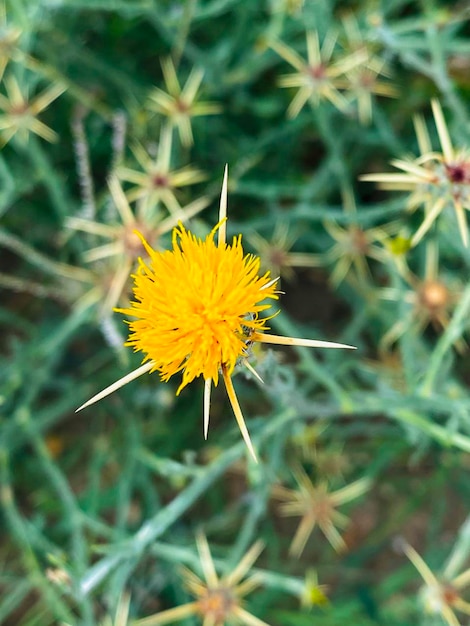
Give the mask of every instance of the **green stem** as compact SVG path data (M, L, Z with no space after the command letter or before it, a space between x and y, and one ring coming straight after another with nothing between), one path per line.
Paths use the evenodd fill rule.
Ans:
M151 550L152 554L157 557L178 565L183 564L197 572L200 567L200 563L198 555L193 549L172 545L160 543L153 543ZM264 586L286 592L298 597L301 595L305 587L305 581L300 578L272 572L255 567L250 570L250 575L256 574L260 579ZM222 572L230 570L226 560L214 558L214 564L217 571Z
M391 417L417 428L430 437L436 440L442 445L446 447L454 446L466 452L470 452L470 438L457 432L452 432L448 428L441 426L426 419L416 412L408 409L392 409L389 413Z
M61 221L69 214L73 205L70 199L60 176L56 173L56 169L50 160L42 145L33 134L30 134L28 142L24 149L25 154L31 161L36 170L39 179L46 188L53 206L57 215Z
M46 579L44 569L39 563L30 542L28 533L25 526L24 521L15 504L8 464L8 456L5 449L0 449L0 501L7 524L21 551L23 561L31 583L41 594L54 616L64 622L69 623L74 623L74 616L62 598L58 590Z
M447 580L452 580L462 569L464 564L467 560L470 550L470 516L468 516L464 523L461 525L456 542L444 568L444 574Z
M309 348L293 346L293 348L298 354L301 360L303 368L328 390L338 403L343 410L348 410L352 407L348 395L339 385L328 370L316 360L313 349ZM284 316L278 316L270 322L275 329L287 336L293 336L296 331L294 325Z
M80 576L87 568L87 545L84 534L82 516L75 497L68 484L58 467L53 461L43 439L31 427L31 423L28 419L23 422L24 428L28 435L29 441L37 456L49 483L56 492L63 509L63 519L70 531L71 537L71 558L73 565L74 573ZM93 608L89 599L85 597L80 600L80 608L86 623L92 623Z
M183 5L183 15L178 25L179 26L176 40L173 46L173 59L175 68L176 70L181 59L190 30L191 25L197 6L197 0L186 0Z
M146 549L192 506L197 499L224 473L227 468L239 458L246 454L245 442L241 441L225 452L208 466L201 469L201 475L194 479L192 483L177 496L169 505L143 524L139 530L125 543L117 546L110 555L106 556L92 566L81 580L80 589L83 594L88 594L106 577L125 560L136 562ZM264 431L257 437L252 437L257 443L267 439L288 422L295 418L294 411L288 410L280 414L270 422Z
M450 349L451 350L457 340L461 338L463 332L468 324L468 316L470 309L470 284L464 291L459 303L451 320L444 332L441 336L431 356L427 370L425 374L421 389L422 395L429 396L432 392L444 358Z
M458 119L459 131L468 137L468 118L466 109L461 103L455 92L454 86L447 72L448 63L443 50L441 39L438 28L435 23L430 23L425 32L432 61L433 73L433 79L436 85L444 95L456 118Z

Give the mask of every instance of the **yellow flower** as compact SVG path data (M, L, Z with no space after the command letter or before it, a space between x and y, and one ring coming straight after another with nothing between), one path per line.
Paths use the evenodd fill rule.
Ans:
M232 244L222 248L215 243L214 238L217 227L202 242L180 224L173 232L173 250L161 253L144 244L150 259L150 268L141 260L140 271L135 276L133 307L119 311L139 319L129 323L131 333L128 342L137 351L145 351L164 381L183 370L183 379L177 393L197 376L218 382L219 368L231 375L239 358L243 355L252 336L266 328L266 320L258 317L259 312L270 306L259 303L267 298L277 299L275 285L267 272L263 277L258 276L259 260L251 255L244 256L240 237L234 238ZM253 317L246 317L249 311Z
M319 584L317 571L310 569L306 572L305 583L305 587L301 599L302 606L306 608L311 608L315 606L324 608L330 604L327 594L329 589L328 585L323 584Z
M464 210L470 210L470 152L467 148L457 149L453 147L439 101L433 100L431 104L436 128L441 146L441 152L433 151L429 134L423 119L418 116L413 119L421 156L414 159L395 159L390 163L402 172L398 173L382 173L360 176L361 180L379 183L380 188L388 190L399 190L410 191L409 204L410 210L414 210L420 205L424 206L425 212L424 220L412 238L411 243L414 247L428 231L444 209L451 207L455 210L458 226L464 245L468 247L468 227Z
M178 622L192 615L197 616L202 620L203 626L222 626L226 624L235 622L249 626L268 626L268 624L249 613L243 606L243 598L260 585L260 578L255 574L246 579L242 580L261 552L263 545L261 541L257 541L243 557L234 570L219 578L205 536L201 534L197 538L197 544L204 580L202 580L188 568L183 568L183 576L186 588L195 597L194 601L134 622L134 626L151 626Z
M205 240L198 239L180 224L173 232L173 249L163 252L155 251L144 241L150 260L148 264L141 260L139 270L135 276L135 300L130 308L118 310L137 319L129 323L130 335L127 344L144 353L144 364L103 391L81 406L79 410L101 399L146 372L158 371L163 381L182 371L182 380L177 393L195 378L201 376L205 379L204 404L204 434L207 439L212 381L216 386L221 374L238 424L249 451L257 460L234 389L231 377L237 364L242 363L254 372L246 360L251 343L256 342L313 347L352 348L342 344L313 340L284 337L265 333L267 318L260 318L259 314L271 307L264 300L278 298L276 290L277 278L271 279L269 272L259 276L260 259L252 254L244 255L240 235L233 238L231 245L226 242L227 173L226 168L222 190L218 223Z

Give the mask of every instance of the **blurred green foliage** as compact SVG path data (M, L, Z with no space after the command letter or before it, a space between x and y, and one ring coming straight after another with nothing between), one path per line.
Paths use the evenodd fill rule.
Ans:
M218 572L230 572L258 538L267 545L253 568L261 583L245 601L249 613L274 626L318 624L391 625L461 623L466 579L450 584L465 569L470 537L465 521L469 511L470 424L468 328L470 304L469 255L455 213L470 207L469 10L466 2L379 0L4 0L0 17L0 138L1 296L0 443L1 515L0 623L24 626L57 624L121 626L191 601L179 575L182 564L201 574L194 536L203 529ZM126 328L111 307L129 298L136 253L126 244L119 209L122 198L107 182L119 179L126 194L139 187L144 198L131 203L155 246L169 248L172 236L158 231L169 210L154 189L167 186L169 174L187 166L206 174L170 190L182 209L203 198L189 224L192 231L204 237L215 223L224 164L229 163L228 237L242 232L245 249L260 255L264 266L281 275L281 313L269 323L275 333L355 344L356 352L255 348L252 362L266 383L261 387L249 373L233 379L260 460L257 466L248 456L224 391L213 390L209 439L202 436L202 384L194 383L175 398L178 380L162 384L156 374L142 377L77 416L73 411L97 391L139 366L139 358L123 347ZM312 481L336 490L366 477L373 487L358 500L343 504L350 523L341 531L347 549L337 554L317 528L298 559L288 553L300 519L280 516L276 485L295 489L294 472L301 466ZM424 201L411 212L407 191L382 190L359 176L397 171L389 161L406 158L415 164L421 149L412 123L417 114L424 116L433 154L419 163L425 170L438 159L454 184L440 214L416 246L412 239L429 210L428 189L411 174L410 192L418 190ZM142 172L142 153L152 168L161 156L161 132L172 120L159 109L157 90L168 91L162 70L171 58L181 88L201 72L195 102L217 104L221 110L190 117L193 144L175 122L164 180L152 170L141 187L129 170ZM458 163L448 164L430 100L439 100ZM447 576L448 586L440 586L406 557L408 544L422 555L434 577ZM316 37L323 56L314 72L294 66L314 50ZM315 602L322 594L308 586L314 569L329 601ZM300 88L306 95L304 105L288 109ZM441 180L431 180L434 200L440 198ZM119 244L107 257L106 242ZM178 623L202 623L198 616Z

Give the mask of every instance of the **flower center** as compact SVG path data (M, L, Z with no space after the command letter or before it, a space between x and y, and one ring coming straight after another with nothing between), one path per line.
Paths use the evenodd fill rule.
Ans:
M359 74L359 86L366 91L370 91L372 94L376 81L376 76L371 73L372 72L364 71Z
M430 281L426 281L421 287L419 294L419 300L421 305L428 310L430 316L433 316L437 314L448 306L450 294L446 285L439 281L432 280Z
M451 183L458 184L470 183L470 162L461 162L463 163L449 164L445 165L447 175Z
M359 256L363 256L367 255L369 247L369 243L366 236L365 232L361 229L356 227L351 227L350 231L351 239L351 244L353 252Z
M210 621L217 626L222 626L231 614L233 609L236 605L236 601L230 588L221 587L219 588L207 588L205 595L200 598L198 602L198 608L200 613L205 619L209 618Z
M314 501L312 501L310 515L316 520L320 526L330 524L332 520L332 515L334 507L328 494L327 493L317 494Z
M187 114L190 108L186 102L179 98L177 98L175 102L175 107L177 112L181 114Z
M286 258L286 251L280 248L274 247L269 251L269 256L270 264L274 267L279 268L277 267L281 267L285 264Z
M122 237L124 249L127 256L134 260L142 256L147 256L145 249L140 238L135 231L138 230L144 236L145 240L153 239L153 234L149 228L142 224L130 224L125 227Z
M153 187L158 188L166 188L170 186L168 177L166 175L156 172L158 173L154 174L151 180Z
M307 73L311 79L315 82L320 82L326 78L326 68L323 64L319 64L315 66L307 66Z
M11 115L16 116L23 116L28 113L29 107L28 103L27 102L23 102L15 105L11 107L10 112Z

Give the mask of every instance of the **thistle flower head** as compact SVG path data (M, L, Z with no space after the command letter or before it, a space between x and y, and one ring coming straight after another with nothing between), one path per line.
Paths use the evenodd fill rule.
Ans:
M169 58L161 61L164 80L167 91L166 92L159 88L154 88L149 95L149 107L154 111L168 118L171 125L177 127L182 144L187 147L192 145L193 139L191 124L191 118L199 116L213 115L219 113L221 108L218 104L211 102L197 101L197 96L203 77L203 71L198 69L192 70L183 88L181 88L173 61Z
M417 158L395 159L390 163L402 173L384 173L361 176L362 180L378 182L380 188L388 190L401 190L411 192L408 203L411 211L422 205L425 211L424 220L412 238L411 245L416 246L443 211L449 208L454 210L464 246L468 246L468 227L464 210L470 210L470 151L467 146L457 149L453 146L440 104L435 99L432 103L432 110L441 148L441 152L433 151L429 134L423 119L415 116L414 122L420 153Z
M261 304L268 299L277 299L274 285L268 273L258 277L259 259L251 255L244 255L240 236L234 238L231 244L219 247L214 240L219 225L202 241L180 225L173 231L173 249L162 253L154 250L144 241L150 260L149 265L141 260L139 271L135 276L134 301L131 308L120 310L124 314L139 318L129 323L130 331L128 345L146 353L146 358L154 362L153 370L158 370L164 382L178 372L183 371L183 380L177 392L199 375L218 383L219 371L223 365L230 376L239 358L245 355L252 333L266 329L266 320L259 317L259 313L268 308L270 304Z
M398 302L403 301L408 304L408 313L400 318L387 332L381 340L381 348L386 348L407 332L421 333L430 325L439 330L445 329L449 324L452 312L459 300L462 286L450 280L439 273L439 262L437 246L430 240L426 244L426 252L424 272L424 277L415 276L405 265L401 265L401 273L409 288L385 288L379 291L382 298ZM465 348L465 344L461 338L455 340L455 346L460 352Z
M222 375L235 416L250 453L256 457L231 379L236 365L242 363L254 372L247 361L248 351L253 342L276 344L337 348L350 346L322 341L284 337L265 333L267 319L259 316L271 306L266 300L277 300L276 279L271 279L269 272L259 275L260 259L251 254L245 255L242 248L241 235L234 237L231 244L226 244L227 173L226 169L220 203L219 222L204 240L198 238L179 224L173 231L172 249L162 252L154 250L142 239L150 261L140 261L138 271L135 275L134 300L129 307L118 311L137 319L129 322L130 334L127 344L144 353L144 364L85 403L79 410L100 399L144 373L150 371L159 371L162 381L167 381L175 374L182 372L182 380L177 393L198 376L204 377L204 435L208 433L211 384L216 384Z
M385 256L384 251L380 244L387 240L389 234L395 230L397 226L393 222L385 226L366 228L356 222L357 210L353 194L348 190L343 193L343 204L346 212L353 220L344 227L330 220L324 222L324 227L334 242L327 252L322 255L323 262L333 266L330 277L332 284L337 287L346 277L350 277L351 269L354 273L354 278L361 284L365 283L370 275L367 258L384 262Z
M307 60L305 60L292 48L280 41L275 40L270 43L271 48L298 71L281 77L279 81L279 86L287 88L299 88L287 111L289 117L295 118L307 102L317 107L321 100L328 100L341 111L347 107L347 101L338 90L337 78L364 60L361 52L350 55L336 61L332 60L336 44L337 36L332 30L327 33L321 45L318 32L311 31L306 34L307 46Z
M470 568L450 579L445 568L442 576L436 576L422 558L413 547L403 540L401 546L405 554L410 560L423 579L424 585L420 591L420 598L426 613L441 616L448 626L459 626L460 622L455 614L455 610L460 611L467 615L470 615L470 603L462 598L462 591L470 582Z
M398 93L394 86L389 82L382 80L384 77L388 78L390 73L384 60L377 55L370 42L363 36L357 20L353 13L348 13L341 19L345 36L344 48L348 53L362 56L362 62L347 69L342 77L338 79L337 86L345 91L352 103L357 101L357 106L359 121L364 125L370 122L372 115L372 95L378 95L388 97L396 97Z
M260 578L256 574L244 579L263 548L262 542L256 542L242 558L235 568L230 572L219 578L205 536L201 534L197 538L197 544L203 576L203 580L188 568L183 568L182 574L184 585L195 600L181 606L156 614L135 622L135 626L140 626L175 623L190 616L199 617L203 626L222 626L226 624L235 622L251 626L268 626L265 622L255 617L244 608L244 598L260 585Z
M319 264L317 255L309 253L300 253L292 252L291 249L295 243L296 238L290 234L286 225L279 222L275 228L272 236L269 241L254 231L248 237L249 242L259 256L263 267L268 268L274 275L284 277L290 280L294 278L293 267L314 267Z
M311 534L317 525L335 550L340 551L345 549L346 545L337 529L346 527L348 521L347 517L338 511L337 507L364 494L371 486L369 479L365 478L356 481L336 491L330 491L327 485L324 481L314 485L302 467L298 467L292 471L297 484L297 489L290 489L277 485L274 496L283 502L278 509L283 516L298 516L302 518L290 548L290 553L297 557L301 555Z
M199 170L190 166L175 170L171 170L172 131L170 126L166 125L162 128L156 159L152 158L141 145L135 144L133 152L136 159L143 171L136 170L123 166L117 168L116 174L121 180L129 182L135 186L126 193L129 202L136 200L143 201L153 212L161 202L173 216L178 215L182 216L181 207L175 193L179 188L197 183L205 179L205 174Z
M14 76L6 76L5 82L6 95L0 93L0 135L4 144L8 143L13 136L17 134L24 143L28 138L30 133L34 133L46 140L52 142L57 140L57 134L36 117L65 91L65 86L55 83L31 100L24 93Z

